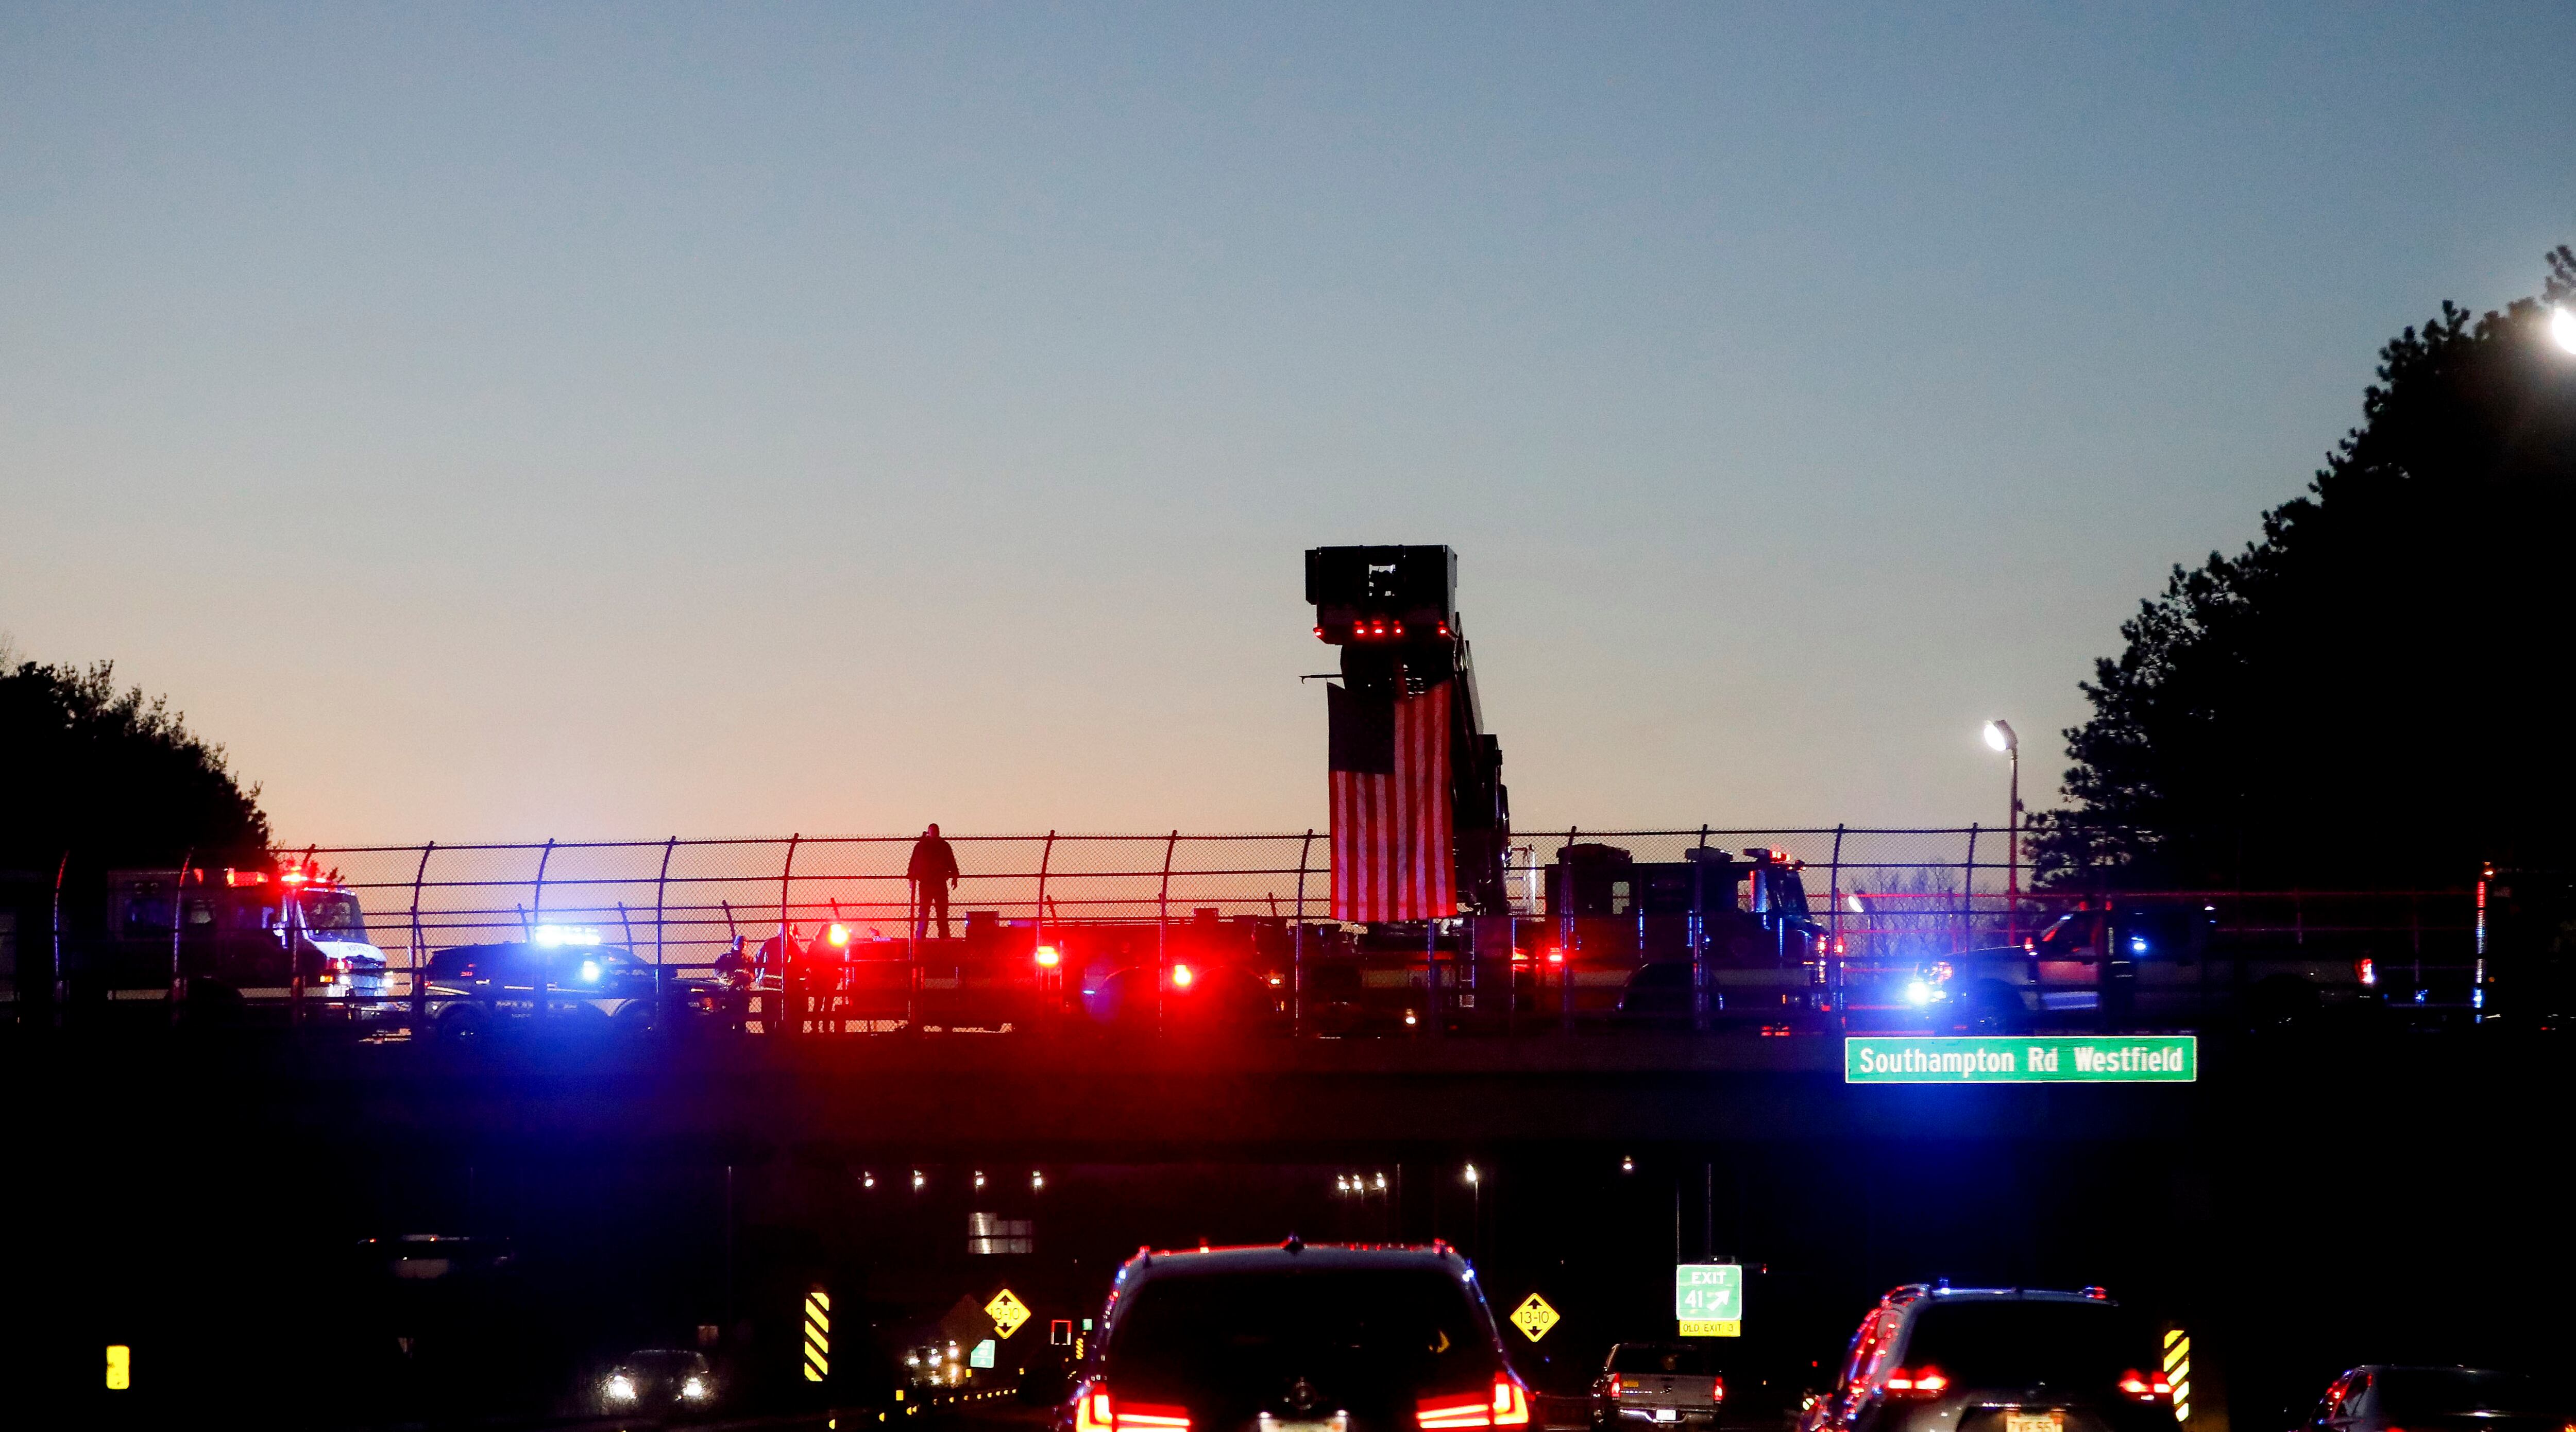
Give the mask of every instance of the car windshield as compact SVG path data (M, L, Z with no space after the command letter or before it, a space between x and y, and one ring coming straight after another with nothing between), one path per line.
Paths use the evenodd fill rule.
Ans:
M2390 1420L2484 1412L2537 1412L2543 1410L2537 1388L2528 1377L2506 1372L2462 1368L2396 1368L2383 1369L2375 1379L2376 1412Z
M1900 1355L1906 1368L1935 1367L1962 1388L2047 1386L2064 1391L2108 1394L2125 1372L2155 1365L2155 1349L2147 1326L2134 1315L2108 1302L2037 1300L1941 1301L1923 1309Z
M556 983L566 986L580 987L609 984L635 973L638 967L632 956L623 951L605 948L550 951L549 958L554 967Z
M1497 1370L1491 1338L1456 1279L1435 1268L1316 1268L1173 1275L1146 1282L1117 1324L1106 1358L1113 1387L1144 1398L1262 1397L1303 1377L1325 1395L1346 1403L1375 1402L1429 1392L1478 1388Z
M1610 1371L1622 1373L1709 1376L1716 1372L1713 1355L1706 1349L1647 1345L1623 1345L1614 1349L1609 1366Z
M344 891L308 891L300 897L301 917L307 935L312 938L330 940L365 941L366 935L360 904L354 895Z

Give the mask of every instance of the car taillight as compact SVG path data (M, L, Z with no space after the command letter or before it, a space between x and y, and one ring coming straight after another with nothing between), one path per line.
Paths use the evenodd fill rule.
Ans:
M1441 1432L1445 1429L1528 1426L1530 1419L1526 1388L1506 1374L1497 1374L1488 1395L1467 1394L1425 1399L1417 1402L1417 1423L1426 1432Z
M2374 959L2365 956L2354 960L2353 966L2357 982L2365 988L2376 987L2377 981Z
M1077 1402L1075 1424L1077 1432L1186 1432L1190 1425L1187 1409L1181 1406L1114 1401L1106 1388L1085 1390Z
M2172 1388L2168 1377L2161 1373L2150 1375L2132 1369L2123 1373L2118 1385L2120 1392L2134 1400L2150 1402L2171 1396Z
M1616 1399L1622 1395L1622 1383L1620 1377L1614 1373L1607 1378L1607 1395Z
M1935 1367L1927 1366L1919 1369L1897 1369L1889 1375L1886 1385L1888 1392L1896 1396L1921 1397L1938 1395L1948 1387L1949 1379Z
M1716 1402L1723 1402L1726 1395L1726 1387L1722 1377L1714 1380L1711 1392L1711 1401Z

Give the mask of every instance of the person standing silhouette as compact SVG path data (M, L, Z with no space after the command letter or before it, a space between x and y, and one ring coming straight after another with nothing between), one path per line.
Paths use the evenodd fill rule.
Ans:
M932 822L917 841L910 858L907 875L914 888L914 913L913 932L915 939L925 937L933 906L937 911L938 937L944 940L950 937L950 890L957 884L960 873L953 850L940 834L938 825Z

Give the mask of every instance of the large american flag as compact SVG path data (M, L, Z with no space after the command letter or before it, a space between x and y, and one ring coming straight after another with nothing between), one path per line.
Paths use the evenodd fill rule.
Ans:
M1338 685L1328 687L1331 819L1332 918L1354 922L1422 920L1456 914L1450 746L1451 685L1445 682L1418 696L1401 698L1352 692Z

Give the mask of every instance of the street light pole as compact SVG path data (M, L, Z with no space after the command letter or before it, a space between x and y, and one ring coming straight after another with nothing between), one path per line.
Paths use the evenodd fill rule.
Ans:
M2009 775L2007 917L2007 943L2018 945L2018 821L2023 808L2018 792L2018 740L2008 722L1999 718L1988 722L1983 733L1989 747L2007 755Z

